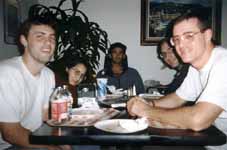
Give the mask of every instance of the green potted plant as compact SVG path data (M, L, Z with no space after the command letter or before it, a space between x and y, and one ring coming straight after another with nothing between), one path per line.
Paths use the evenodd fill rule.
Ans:
M98 24L94 22L90 22L87 16L80 10L78 8L82 0L70 0L72 4L72 8L62 8L63 3L68 0L61 0L57 6L53 6L47 7L43 5L39 4L34 5L30 8L29 13L29 17L34 17L38 16L38 17L47 15L57 20L57 36L58 46L55 52L53 60L49 64L50 67L55 70L62 71L59 69L65 69L60 66L64 63L63 57L65 53L71 54L81 58L85 60L88 66L89 75L87 79L88 82L92 81L95 71L99 65L100 55L100 51L106 54L109 42L108 41L108 36L106 31L102 30Z

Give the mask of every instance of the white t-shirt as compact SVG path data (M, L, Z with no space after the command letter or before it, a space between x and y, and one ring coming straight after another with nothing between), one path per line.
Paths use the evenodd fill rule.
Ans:
M43 68L39 76L33 76L26 67L23 62L21 57L16 57L3 61L0 64L0 99L0 122L20 122L23 127L31 131L33 131L40 127L42 123L42 115L43 109L48 109L49 97L52 91L55 86L55 82L54 75L52 71L46 67ZM0 145L2 148L3 142L0 136Z
M177 89L176 94L180 97L188 101L190 101L203 102L201 101L212 103L217 105L224 109L224 110L216 120L214 124L217 127L221 130L226 134L227 134L227 83L227 50L221 47L215 47L212 52L211 56L208 62L201 70L197 70L191 66L190 67L187 75L184 81L181 86ZM227 144L225 144L225 149L227 149ZM223 126L223 123L225 123L225 126ZM219 148L217 147L217 149L221 149Z

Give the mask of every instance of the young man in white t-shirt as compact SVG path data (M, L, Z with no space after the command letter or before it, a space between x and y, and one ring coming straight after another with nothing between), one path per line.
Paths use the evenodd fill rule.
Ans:
M188 74L182 84L177 90L177 91L149 104L144 103L139 97L133 98L128 102L127 108L130 114L148 118L160 122L164 125L173 125L177 128L192 129L190 130L199 131L205 129L214 124L225 133L227 133L227 91L226 93L227 85L227 50L221 47L216 47L213 42L212 37L212 30L204 14L200 11L199 13L195 11L193 12L187 13L177 18L173 23L173 34L171 40L171 42L175 47L178 54L185 63L191 64ZM196 103L192 106L183 106L188 101L193 101ZM227 143L226 145L213 147L215 149L227 149Z
M40 127L43 121L48 118L48 105L49 97L55 85L55 81L53 72L45 66L52 56L54 52L56 44L55 21L49 20L45 18L29 18L22 24L19 39L20 44L18 46L22 55L20 56L5 60L0 63L0 115L0 149L2 149L11 146L16 146L16 149L21 149L18 147L35 148L60 149L60 147L43 145L33 145L29 144L29 133Z

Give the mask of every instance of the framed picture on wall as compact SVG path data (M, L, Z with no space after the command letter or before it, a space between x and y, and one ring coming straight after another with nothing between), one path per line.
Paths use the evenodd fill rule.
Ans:
M3 8L4 22L4 40L6 44L16 44L16 38L19 25L20 21L20 8L19 1L17 0L3 0L4 10Z
M214 38L217 43L220 44L221 40L221 9L222 5L221 0L167 0L141 0L141 45L146 46L153 45L157 45L158 42L164 37L165 37L168 33L167 27L171 20L175 19L178 16L182 14L187 11L194 9L200 9L207 12L204 14L208 15L208 17L211 21L214 34Z

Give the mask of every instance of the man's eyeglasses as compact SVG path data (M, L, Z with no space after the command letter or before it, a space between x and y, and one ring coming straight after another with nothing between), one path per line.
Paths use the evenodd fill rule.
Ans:
M182 36L177 36L171 37L170 42L173 46L175 46L179 45L181 40L186 42L189 43L193 42L193 41L195 37L195 35L198 35L196 34L201 33L201 31L197 31L199 32L187 32L181 35Z

